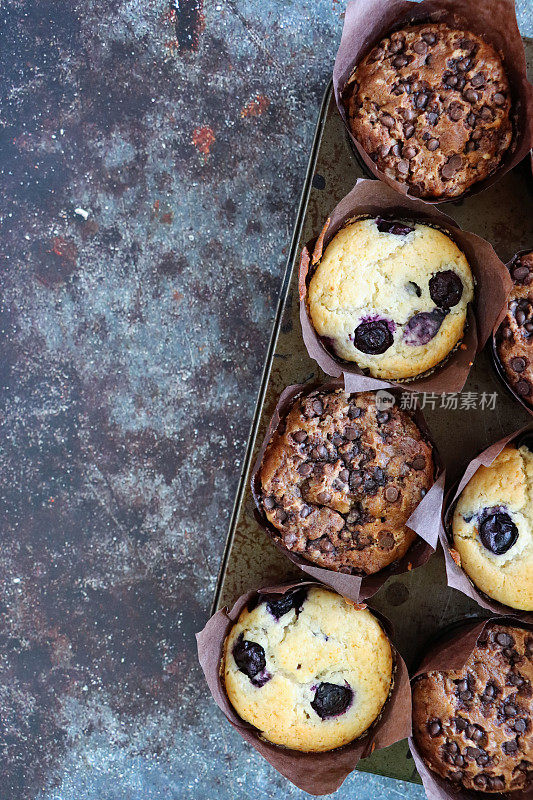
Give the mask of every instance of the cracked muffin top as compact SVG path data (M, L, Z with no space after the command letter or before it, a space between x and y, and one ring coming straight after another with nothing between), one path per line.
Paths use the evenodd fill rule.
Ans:
M510 386L528 404L533 405L533 251L518 256L511 262L510 271L514 286L509 296L507 313L497 333L496 342L499 359L504 369Z
M463 669L445 672L433 671L416 678L413 687L413 735L427 765L441 776L467 789L492 793L527 789L533 784L533 633L520 628L494 624L486 627Z
M320 566L339 571L364 575L375 573L404 555L417 535L405 525L409 517L433 483L434 468L432 447L410 416L395 406L387 410L379 410L374 392L348 394L339 389L331 392L315 391L297 398L269 442L258 474L261 509L276 530L279 542L287 549Z
M307 300L310 320L325 346L340 358L355 363L373 377L392 380L416 377L434 368L446 358L463 337L468 307L474 296L473 276L465 256L449 236L437 228L411 221L396 221L376 218L351 221L336 234L326 248L309 282Z
M386 36L356 67L343 92L350 127L353 134L381 171L391 178L409 186L411 194L429 199L458 197L474 184L490 175L499 165L512 140L511 105L510 87L501 58L492 46L476 35L441 24L427 24L408 27Z
M226 640L223 673L228 698L240 717L256 727L268 741L296 750L311 752L327 751L348 744L366 731L378 716L389 695L392 679L393 659L389 641L375 617L366 609L357 609L354 604L333 592L317 586L294 589L282 595L259 595L257 605L244 609Z
M533 612L533 455L526 446L506 445L490 467L480 466L459 497L453 517L453 544L460 557L461 566L476 586L491 598L513 608Z

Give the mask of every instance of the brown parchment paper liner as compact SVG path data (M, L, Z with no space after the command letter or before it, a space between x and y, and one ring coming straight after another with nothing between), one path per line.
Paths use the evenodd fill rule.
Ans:
M514 389L507 379L507 375L499 357L497 345L497 333L507 311L508 297L494 326L491 341L490 355L492 365L498 377L508 393L533 417L533 407L522 398ZM533 249L533 242L530 248L518 251L506 265L506 268L510 271L512 264L521 256L530 253Z
M478 589L465 572L454 560L451 550L453 539L451 525L456 504L461 493L481 465L489 467L506 445L521 438L531 440L531 449L533 449L533 427L526 426L500 440L486 449L470 462L458 484L449 490L444 503L443 524L440 530L440 539L444 553L447 578L447 582L449 586L461 592L475 601L483 608L498 614L504 614L521 621L528 623L533 623L533 612L526 612L511 608L492 599Z
M337 380L323 383L317 381L289 386L281 393L251 473L251 490L256 506L255 516L260 525L272 538L275 545L287 558L304 572L357 603L363 602L377 592L390 576L413 570L426 563L437 547L442 511L445 472L439 455L421 411L408 412L432 445L436 472L435 482L407 520L407 526L417 533L418 537L402 558L376 573L365 577L343 573L314 565L298 554L288 551L279 541L279 532L269 521L263 511L260 500L261 490L259 475L262 460L268 444L281 421L289 412L296 397L317 390L327 391L344 388L343 381Z
M533 88L528 81L524 49L517 23L514 0L424 0L420 4L404 0L351 0L347 6L341 40L333 71L333 84L337 106L354 146L371 173L403 195L408 195L409 187L382 173L351 132L342 98L342 92L354 68L383 37L404 25L430 22L462 27L480 36L493 45L502 56L510 85L512 101L513 141L497 169L485 179L476 183L460 196L421 200L425 203L455 201L479 192L494 184L527 155L533 144Z
M236 713L227 697L220 671L225 640L241 611L256 594L283 594L296 586L317 585L314 580L252 590L241 596L230 611L226 608L219 610L208 622L204 629L196 635L199 660L213 698L228 720L248 744L252 745L274 768L298 787L314 795L322 795L334 792L354 769L360 759L409 736L411 732L411 698L408 672L405 663L392 644L395 667L392 690L380 716L367 732L353 742L338 749L322 753L307 753L291 750L272 744L261 737L257 729L242 720ZM390 639L392 626L385 617L373 609L369 609L378 619Z
M461 230L455 221L434 207L407 196L402 197L381 182L360 179L353 188L332 211L318 237L303 247L300 258L299 278L300 318L304 343L309 354L326 374L336 377L344 375L346 391L353 392L397 386L413 391L442 393L460 391L464 385L475 356L483 347L489 337L507 299L512 283L508 270L488 242L472 233ZM326 350L310 320L306 303L308 281L323 252L333 237L349 219L367 216L414 220L441 228L465 254L476 282L473 308L469 308L466 329L461 345L428 375L403 381L392 382L365 376L356 364L338 359Z
M428 653L412 678L412 684L419 675L434 670L443 671L461 669L472 652L480 636L488 624L501 623L533 630L533 624L524 622L508 616L492 616L487 619L467 623L461 629L444 635L441 641ZM503 793L491 793L471 791L458 787L431 770L425 763L415 740L411 735L408 740L411 753L425 790L428 800L485 800L489 797L495 800L531 800L531 788L522 791Z

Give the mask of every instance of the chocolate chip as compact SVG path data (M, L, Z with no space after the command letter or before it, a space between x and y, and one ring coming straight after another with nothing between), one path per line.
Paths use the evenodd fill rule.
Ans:
M491 776L489 779L489 786L492 791L503 791L505 788L505 780L500 776Z
M426 53L428 48L427 43L423 40L418 40L420 41L415 42L413 46L413 50L417 53L422 55Z
M472 77L471 82L472 87L477 88L479 88L483 86L485 82L485 78L483 74L482 73L478 73Z
M351 426L347 426L344 431L345 438L349 441L353 441L360 437L360 431L355 427Z
M461 58L457 63L457 69L462 72L466 72L470 67L472 63L471 59L467 58Z
M493 98L493 102L498 106L502 106L505 104L506 100L505 96L501 93L497 92L494 96Z
M320 503L324 504L328 503L331 499L332 498L332 494L330 492L326 491L322 491L317 495L317 499Z
M512 717L516 716L518 712L516 706L510 703L504 706L504 714L508 717Z
M488 782L488 780L487 776L483 774L479 774L479 775L474 776L473 781L476 786L481 789L483 789L487 786Z
M365 479L363 486L364 491L367 495L372 496L376 494L378 490L378 484L373 478L369 477Z
M429 735L433 738L437 736L442 733L442 725L440 720L434 720L428 724L428 731Z
M496 643L503 647L508 647L514 645L514 638L510 634L503 632L498 632L495 637Z
M416 96L415 101L415 107L419 109L424 109L428 103L429 97L426 93L421 93Z
M472 40L465 38L460 41L460 47L468 52L470 52L475 49L475 44Z
M306 431L302 430L297 430L299 431L296 431L291 434L294 441L298 443L302 443L307 439L307 435Z
M463 291L463 285L459 276L452 270L444 270L436 273L429 281L429 289L431 298L438 307L443 308L450 308L456 305L460 301Z
M265 509L270 510L274 508L276 504L274 498L272 497L265 497L263 500L263 504L265 508Z
M353 405L349 408L348 413L349 419L353 419L358 418L362 415L363 410L359 407Z
M321 719L327 719L344 713L351 704L353 700L354 692L349 686L341 686L334 684L325 682L318 685L313 699L310 704L314 710Z
M465 753L467 757L472 759L475 760L481 756L483 755L483 751L478 748L470 746L469 745L466 749Z
M479 95L475 90L471 89L466 89L463 93L463 97L470 103L475 103L479 99Z
M483 518L479 527L479 537L484 547L491 552L497 555L501 555L508 551L515 543L518 538L518 530L515 524L507 513L501 512L491 513Z
M507 741L502 744L502 751L509 755L516 753L518 750L518 745L517 741L513 739L514 740Z
M451 75L445 75L443 76L443 80L448 87L452 88L456 86L458 82L458 79L456 75L449 74Z
M401 68L405 66L409 63L409 61L408 57L402 54L402 55L395 56L395 57L392 61L392 65L396 68Z
M320 400L314 400L312 404L312 407L315 412L319 416L323 414L324 409L323 404Z
M394 548L395 544L395 540L393 534L389 531L381 531L378 535L378 543L379 547L383 550L388 551Z
M456 782L460 782L462 781L464 776L464 772L460 769L455 771L451 771L448 776L451 781Z
M460 155L454 153L449 159L446 164L444 164L441 170L442 177L447 180L451 179L455 174L462 166L462 160Z
M266 663L265 652L262 646L255 642L249 641L244 639L243 634L240 634L232 650L232 654L239 670L250 678L253 684L255 678L265 669Z
M476 123L476 117L474 113L470 113L467 117L467 124L471 126L472 127L474 127Z
M522 719L519 719L514 722L513 726L514 730L518 733L524 733L527 729L527 724L526 720Z
M300 510L299 516L304 519L309 516L312 512L312 508L308 506L304 505Z
M351 489L354 490L361 486L363 480L360 472L355 471L350 474L349 484Z
M427 44L431 46L435 44L437 40L437 36L432 32L427 32L422 34L422 38Z
M377 321L365 322L360 324L354 333L354 344L357 349L364 353L371 354L379 354L383 353L393 345L393 337L385 320L375 320Z
M523 372L527 365L527 360L522 357L516 357L510 360L510 365L515 372L519 373Z
M523 309L519 307L515 312L514 316L515 316L516 321L519 326L523 325L526 319L526 314Z
M380 120L382 125L386 126L385 127L390 129L394 127L395 122L393 117L387 114L386 114L382 116Z
M388 486L385 491L385 497L387 501L393 503L398 499L399 494L399 490L394 486Z
M397 165L397 169L399 173L403 175L407 175L409 171L409 165L407 161L405 160L400 160Z
M350 473L348 469L344 468L339 473L339 478L346 483L347 482L348 482L350 477Z
M453 121L459 121L462 117L464 108L461 103L457 102L458 101L453 101L448 107L447 111L449 118Z
M467 721L464 718L458 717L454 719L454 721L456 729L460 732L464 731L467 729L468 725Z
M516 388L517 393L522 396L528 396L531 392L531 386L527 380L523 379L517 383Z
M427 149L432 152L436 150L439 147L440 143L439 139L433 138L427 142Z
M309 462L305 462L299 466L297 470L300 476L305 477L309 476L313 470L313 465Z
M480 114L481 118L485 121L492 121L493 117L493 113L492 113L491 109L486 106L483 106L480 112ZM479 133L478 136L480 135Z
M520 281L529 276L530 272L529 267L521 265L514 268L512 272L512 277L516 280Z
M409 160L415 157L417 153L416 148L415 148L411 146L407 147L404 147L402 153L403 157Z
M389 412L385 411L381 411L383 412L378 412L376 416L376 419L379 424L383 424L387 423L390 419L391 416Z
M280 524L282 524L286 521L287 517L287 512L282 509L283 508L278 508L275 513L275 516L277 520Z

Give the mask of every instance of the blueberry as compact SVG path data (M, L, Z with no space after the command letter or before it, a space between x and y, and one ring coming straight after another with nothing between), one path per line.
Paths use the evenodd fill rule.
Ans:
M266 667L265 653L263 647L255 642L249 641L244 639L243 634L240 634L233 648L232 654L239 670L249 677L251 681L254 685L261 686L271 677L267 675L261 675Z
M426 344L434 338L438 332L447 313L447 312L437 308L430 312L422 312L417 314L409 319L404 329L403 338L406 345L413 346L421 346Z
M414 230L414 228L404 223L383 219L378 217L376 220L376 224L379 232L384 232L402 236L406 235Z
M385 352L393 343L393 337L385 320L377 320L361 323L356 329L354 333L354 344L357 349L366 354L380 354Z
M339 715L345 712L352 702L353 698L353 690L348 686L342 686L326 682L318 684L311 706L320 718L324 719Z
M451 270L444 270L436 273L429 281L429 289L431 298L439 308L447 309L456 305L461 298L463 291L463 285L461 280L457 274Z
M494 554L499 555L503 554L509 550L515 543L518 537L518 529L507 513L498 512L496 513L491 513L483 519L479 527L479 533L481 541L484 547Z
M307 588L292 591L268 600L266 604L269 611L277 620L294 608L297 614L300 612L307 595Z

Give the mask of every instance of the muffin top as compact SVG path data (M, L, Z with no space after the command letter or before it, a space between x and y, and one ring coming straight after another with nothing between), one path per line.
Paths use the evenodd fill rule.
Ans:
M389 641L375 617L366 609L357 610L353 603L322 587L313 586L294 590L283 595L259 596L259 604L249 610L245 608L227 638L225 647L224 678L228 698L241 718L255 726L268 741L299 751L326 751L345 745L365 732L378 716L390 692L393 662Z
M513 608L533 612L533 500L530 492L533 481L533 455L526 446L506 445L490 467L480 466L459 497L453 517L453 536L454 546L460 556L462 567L477 587L491 598Z
M432 770L467 789L488 792L500 792L526 789L533 783L533 633L520 628L493 624L485 628L475 648L462 669L444 672L432 671L416 679L413 688L413 735L425 761Z
M498 355L510 385L516 393L532 406L533 402L533 251L518 256L511 262L510 271L514 284L508 300L508 311L498 331L496 339Z
M279 533L279 540L285 548L321 566L339 571L369 574L376 572L404 555L416 536L405 523L433 482L434 470L432 448L410 416L396 407L380 411L376 405L376 395L371 392L351 394L339 390L330 392L315 391L296 399L286 418L271 438L259 470L260 502L266 516Z
M383 173L395 180L408 185L412 194L429 199L456 197L495 170L512 141L510 88L501 58L492 46L472 33L450 28L443 24L425 24L400 29L382 40L355 69L345 89L348 120L353 134Z
M466 258L451 238L437 228L415 222L400 222L378 218L356 220L349 223L336 234L328 245L310 280L307 298L309 315L315 330L337 357L353 362L374 377L393 380L414 377L434 368L451 352L463 336L468 304L474 297L473 278Z

